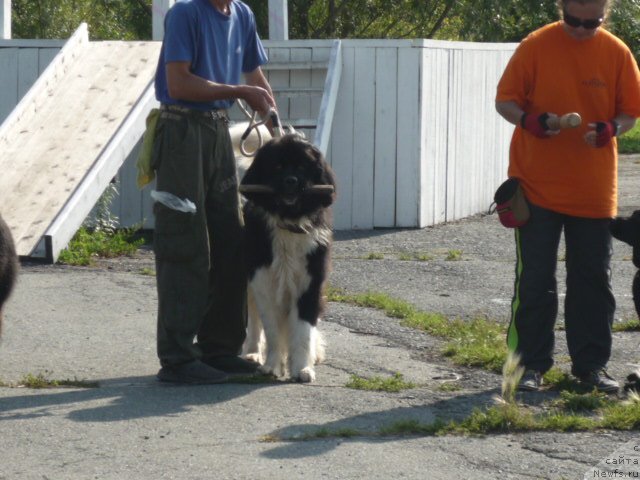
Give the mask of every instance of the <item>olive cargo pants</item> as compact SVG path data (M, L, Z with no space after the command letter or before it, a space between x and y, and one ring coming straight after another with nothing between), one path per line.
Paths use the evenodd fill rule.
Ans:
M209 356L238 355L246 334L246 279L243 246L243 223L237 188L238 183L234 156L226 120L209 118L197 111L178 112L162 110L155 131L153 164L157 177L157 190L171 193L182 199L190 199L196 206L196 214L173 210L159 203L154 204L155 223L154 242L158 299L157 352L162 366L170 366Z

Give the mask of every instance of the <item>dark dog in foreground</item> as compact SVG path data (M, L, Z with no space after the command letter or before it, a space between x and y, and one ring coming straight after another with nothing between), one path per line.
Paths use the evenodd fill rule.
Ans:
M612 220L610 229L613 236L618 239L632 246L633 250L633 262L636 267L640 269L640 210L636 210L630 217L618 217ZM637 313L640 319L640 270L638 270L635 275L632 288L634 302ZM640 390L640 369L628 375L624 390Z
M2 308L5 302L11 293L14 285L18 269L17 257L15 247L11 233L8 226L0 216L0 334L2 329Z
M270 141L261 148L243 178L240 189L247 200L244 209L249 288L249 319L248 334L243 351L246 358L262 363L261 371L277 376L288 376L302 382L315 381L314 365L324 358L324 345L317 327L323 306L323 291L329 268L329 256L332 239L332 224L330 206L335 199L335 180L331 169L315 146L295 135L290 134ZM264 340L266 340L266 359L264 355Z

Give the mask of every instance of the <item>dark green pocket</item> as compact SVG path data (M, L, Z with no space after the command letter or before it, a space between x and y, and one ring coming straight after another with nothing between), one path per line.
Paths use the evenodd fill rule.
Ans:
M196 215L173 210L157 202L154 205L155 220L154 243L154 251L157 258L163 260L175 262L188 261L194 259L197 253L199 244Z

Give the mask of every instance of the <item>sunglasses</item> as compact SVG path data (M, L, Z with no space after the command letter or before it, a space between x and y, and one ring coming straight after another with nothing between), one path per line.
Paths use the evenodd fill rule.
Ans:
M565 23L571 27L576 28L581 26L588 30L592 30L597 28L603 24L604 18L588 19L583 20L577 17L568 14L565 9L563 12L563 19Z

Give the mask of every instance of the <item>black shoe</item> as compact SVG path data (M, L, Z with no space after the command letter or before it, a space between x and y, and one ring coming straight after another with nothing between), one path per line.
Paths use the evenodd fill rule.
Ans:
M604 368L581 375L576 375L582 384L589 388L594 388L601 392L609 393L618 391L619 387L619 383L614 378L610 376Z
M520 380L518 384L518 391L538 391L543 383L542 373L534 370L526 370Z
M209 366L226 373L231 374L253 374L257 372L260 364L250 361L238 356L228 355L221 356L207 357L202 359L203 362Z
M185 384L190 384L194 385L201 384L213 384L222 383L228 380L228 376L223 372L205 364L199 360L194 360L186 363L173 366L165 366L160 369L157 375L158 381Z

